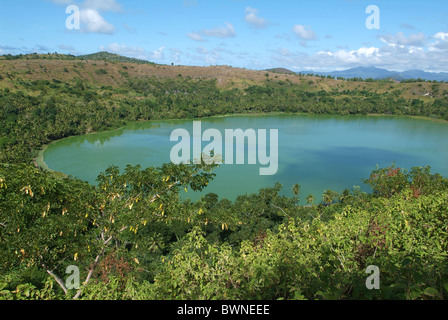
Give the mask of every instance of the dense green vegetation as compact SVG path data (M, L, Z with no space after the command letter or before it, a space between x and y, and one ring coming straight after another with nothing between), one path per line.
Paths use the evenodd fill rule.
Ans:
M242 88L218 88L216 80L196 79L180 76L172 78L128 77L126 84L118 87L99 86L92 83L13 79L18 89L0 89L0 288L0 299L360 299L446 299L448 292L448 179L432 173L429 167L404 170L394 166L374 170L365 182L374 190L370 195L355 189L337 193L328 189L323 195L300 195L300 183L292 188L290 197L280 196L281 185L268 186L255 194L243 196L232 202L210 193L195 203L179 199L179 191L186 187L201 191L214 176L212 166L203 165L179 166L168 164L160 168L144 168L129 166L123 173L113 166L98 177L98 187L72 178L61 178L35 167L32 160L37 150L45 144L64 137L115 128L131 121L171 118L194 118L233 113L280 112L303 112L323 114L366 114L373 113L422 116L448 120L448 101L446 96L426 102L416 99L408 101L396 91L381 94L366 90L312 91L310 83L266 80L263 84ZM366 269L369 265L379 266L381 273L381 290L366 290ZM66 268L71 265L79 266L81 273L80 290L66 288ZM98 75L107 76L107 69L98 68ZM309 206L297 205L302 196Z
M437 175L431 175L428 168L420 168L407 173L394 167L373 172L368 182L375 188L371 195L354 190L338 195L329 203L305 207L297 206L294 197L279 196L280 186L263 189L257 194L240 197L233 203L210 194L196 203L181 203L177 191L184 186L203 187L212 176L207 167L187 167L165 166L159 170L130 167L123 173L112 167L99 177L99 186L95 188L83 182L70 179L57 180L49 174L25 165L1 165L0 193L1 217L1 258L2 278L0 296L7 299L63 299L78 296L85 299L361 299L369 298L390 299L445 299L448 292L447 229L448 181ZM79 292L64 287L65 270L68 265L81 266L82 280L91 279ZM377 265L381 271L381 289L369 291L365 286L367 265Z
M0 90L0 121L5 124L0 128L0 162L23 162L29 159L34 150L51 141L73 135L118 127L130 121L172 118L193 118L235 113L281 112L327 114L384 114L424 116L448 120L448 97L433 99L429 102L417 99L407 100L401 97L399 90L384 94L363 90L354 90L312 91L306 82L300 85L285 81L265 81L264 85L252 85L244 89L219 89L215 80L195 79L179 76L174 78L159 78L153 77L129 78L126 84L120 87L100 86L79 81L67 83L56 80L51 81L43 80L32 81L16 80L16 84L23 89L13 91L9 89ZM98 67L95 73L107 75L107 70Z

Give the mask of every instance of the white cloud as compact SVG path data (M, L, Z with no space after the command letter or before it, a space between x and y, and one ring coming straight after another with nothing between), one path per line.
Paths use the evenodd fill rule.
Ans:
M165 48L166 47L161 47L158 49L153 51L149 54L149 58L153 60L162 60L164 59L164 55L163 51Z
M448 37L447 41L437 41L438 50L427 47L422 48L410 45L408 46L392 44L386 44L381 47L362 47L352 50L344 49L320 51L314 54L308 54L301 52L293 52L287 49L281 48L274 51L271 57L273 64L298 71L310 70L319 71L330 71L347 69L360 66L373 66L390 70L401 71L416 69L439 72L448 70ZM439 35L442 39L444 35Z
M195 41L201 41L199 42L205 41L203 37L200 33L190 32L192 33L188 33L187 36L191 39Z
M124 44L120 44L115 43L111 44L110 43L107 47L101 46L100 49L102 51L106 51L117 54L129 57L140 59L147 59L147 54L144 48L133 46L128 46Z
M421 33L417 33L406 35L402 33L398 33L394 35L385 35L378 38L383 42L382 46L365 45L355 49L341 48L330 50L322 50L312 54L307 54L303 52L280 48L274 51L271 56L272 61L271 64L284 67L298 71L310 70L319 71L327 71L342 70L360 66L373 66L394 71L403 71L413 69L417 69L435 72L448 72L448 33L444 32L439 32L430 37ZM303 31L300 28L295 31Z
M111 23L107 22L99 12L123 12L121 5L114 0L85 0L81 5L82 9L80 12L81 24L82 32L95 33L114 34L115 28Z
M179 63L181 59L180 60L182 52L182 51L178 49L174 48L170 48L169 50L171 53L171 58L172 62L174 62Z
M308 27L306 27L302 25L296 25L293 27L293 31L300 39L305 40L313 40L317 38L315 32Z
M115 0L84 0L80 5L81 32L88 33L98 33L113 34L116 28L110 23L106 21L100 12L123 12L120 4ZM58 5L63 5L76 4L76 2L72 0L48 0Z
M433 38L445 41L448 41L448 33L443 32L440 32L436 33L433 37Z
M374 47L362 47L355 51L351 51L352 53L356 53L359 56L371 57L376 55L380 55L380 51L378 48Z
M160 47L159 49L149 52L144 49L140 47L132 46L128 46L125 44L112 43L107 46L101 46L100 49L102 51L106 51L128 57L140 59L145 60L163 60L165 57L164 53L165 47ZM180 54L180 51L177 52Z
M432 51L448 51L448 33L442 32L437 32L432 38L436 40L429 46L429 50Z
M129 57L145 60L163 60L165 57L163 52L165 48L164 46L156 50L149 52L144 49L144 48L136 46L128 46L125 44L121 44L113 43L106 46L101 46L100 49L102 51L106 51L117 54Z
M221 26L213 29L203 30L202 33L204 36L222 38L226 38L235 37L236 35L235 30L232 24L228 23L225 23L225 26Z
M404 36L406 35L402 32L398 32L395 36L389 34L380 37L380 40L389 45L412 46L420 47L424 46L426 40L426 36L423 33L411 34L408 36Z
M192 32L187 34L187 36L194 41L203 42L207 41L203 38L206 37L227 38L235 37L236 35L235 30L232 24L226 22L225 26L221 26L213 29L206 29L199 32Z
M267 25L267 20L263 18L257 16L258 10L254 8L250 7L247 7L245 11L246 13L245 20L248 24L257 29L262 29L266 27Z
M96 10L92 9L84 9L80 11L81 26L83 32L94 33L98 33L113 34L115 29L113 25L107 22Z
M346 51L348 50L339 50L333 53L331 52L327 52L328 55L334 57L336 61L338 61L344 64L353 63L364 63L369 60L369 64L376 63L378 62L378 58L381 57L380 49L373 47L362 47L356 50Z

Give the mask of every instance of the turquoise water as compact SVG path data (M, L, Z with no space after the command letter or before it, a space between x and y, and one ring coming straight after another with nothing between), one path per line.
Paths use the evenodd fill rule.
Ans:
M331 189L339 192L358 186L368 192L368 187L363 185L362 178L369 178L370 172L378 166L385 167L395 162L397 166L408 169L417 166L431 165L433 173L437 172L448 177L448 124L403 117L375 116L284 115L236 116L201 119L203 131L209 128L219 129L223 136L226 129L278 129L278 173L271 176L259 176L260 164L223 165L215 170L217 177L202 193L216 193L222 198L233 200L239 195L256 192L261 188L280 182L284 188L283 194L291 195L291 187L298 182L302 187L301 192L302 198L311 193L319 200L325 189ZM97 176L111 165L118 165L123 170L127 164L139 164L143 167L158 166L170 162L170 151L177 142L170 142L171 131L178 128L185 128L192 136L193 120L177 120L173 121L161 121L133 124L119 130L64 139L51 144L44 153L44 160L49 168L87 181L94 184ZM194 200L199 198L199 194L189 192L185 196ZM203 142L202 147L206 146L209 142Z

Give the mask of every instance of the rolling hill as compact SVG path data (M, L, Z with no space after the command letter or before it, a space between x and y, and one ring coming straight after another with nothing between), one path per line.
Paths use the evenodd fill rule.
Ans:
M270 69L267 69L266 71L275 73L286 74L295 74L295 72L285 68L274 68Z
M115 62L125 62L129 63L146 64L152 64L154 65L155 63L145 60L127 57L103 51L101 52L85 55L77 56L77 59L84 60L99 60Z
M93 54L80 56L57 54L35 54L12 56L0 56L0 88L8 88L12 90L27 90L21 85L21 81L57 81L69 83L79 81L92 84L99 87L105 86L120 87L131 78L155 77L162 78L188 77L195 79L215 79L218 87L224 89L244 89L254 85L259 85L271 80L284 84L299 84L303 90L310 92L327 91L341 92L354 90L381 93L387 92L406 99L420 99L427 101L436 98L446 97L448 93L448 84L441 83L437 84L421 81L417 83L398 83L394 81L376 81L372 82L360 81L351 81L323 78L316 76L300 75L284 68L276 68L262 71L226 66L208 66L208 67L172 65L160 65L147 61L130 58L106 52L101 52ZM373 68L359 68L346 72L341 72L334 74L346 78L356 77L361 78L374 77L378 79L391 74L385 74L383 69ZM409 71L410 75L418 76L419 72Z

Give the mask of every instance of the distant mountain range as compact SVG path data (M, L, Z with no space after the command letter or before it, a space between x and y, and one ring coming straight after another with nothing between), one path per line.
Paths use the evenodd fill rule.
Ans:
M437 73L427 72L419 70L412 70L401 72L391 71L384 69L373 67L358 67L342 71L326 72L304 71L299 73L306 74L315 74L327 76L329 75L334 77L353 78L359 78L366 79L371 78L376 80L385 79L392 79L400 81L405 80L414 79L418 79L442 81L448 81L448 73Z

